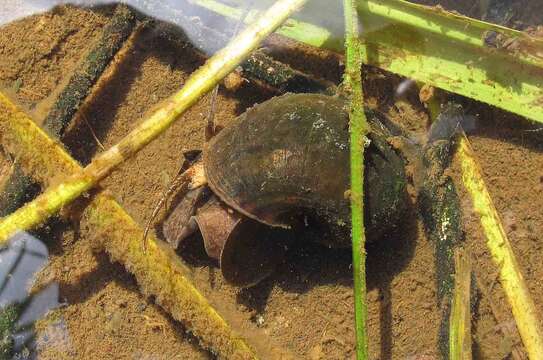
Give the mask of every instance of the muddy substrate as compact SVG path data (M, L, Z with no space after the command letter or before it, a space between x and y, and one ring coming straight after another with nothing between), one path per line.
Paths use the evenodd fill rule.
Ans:
M150 299L142 297L134 278L119 264L112 264L105 254L93 252L90 236L78 231L79 227L58 222L48 240L51 261L39 277L39 283L58 282L63 306L36 323L39 358L102 359L112 357L126 359L207 359L213 356L199 348L181 324L175 322ZM178 253L192 268L196 287L239 328L259 334L259 340L287 349L298 359L354 359L353 302L350 252L329 249L312 244L298 244L290 248L287 259L274 275L253 288L241 290L224 283L216 264L207 259L199 238L195 236ZM436 297L433 245L428 242L414 208L401 234L368 246L368 278L369 346L372 359L437 359L437 337L440 317ZM543 151L542 132L525 131L532 128L524 119L473 103L469 111L478 115L475 130L469 135L491 192L540 314L543 309L543 267L539 258L543 228ZM116 64L108 70L108 81L96 90L63 140L75 158L86 164L101 149L89 130L89 125L106 149L115 144L134 127L153 106L182 86L188 75L201 64L202 58L188 47L164 39L150 27L139 33ZM40 122L70 70L75 69L89 45L99 34L111 12L107 9L93 10L62 6L44 15L32 16L0 28L0 80L2 87ZM203 148L207 98L191 109L167 131L102 182L133 218L144 225L164 187L177 172L183 150ZM473 319L474 356L478 359L497 359L506 357L519 338L503 337L499 327L513 325L513 321L476 219L467 211L465 226L476 275L490 290L490 298L480 297ZM423 140L428 119L414 89L401 99L394 98L395 88L403 79L372 69L367 69L366 89L368 105L386 113L411 132L415 140ZM290 42L273 39L268 42L268 48L273 55L317 76L338 82L341 76L338 58L299 46L290 47ZM253 84L244 82L236 91L219 90L216 119L224 127L248 107L274 95ZM67 334L55 336L59 323L66 324ZM493 303L499 312L498 323L488 304ZM415 181L420 169L411 169ZM415 202L416 192L411 188L411 201Z

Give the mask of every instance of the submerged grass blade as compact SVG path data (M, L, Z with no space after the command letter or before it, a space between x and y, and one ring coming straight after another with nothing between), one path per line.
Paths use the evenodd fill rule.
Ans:
M90 235L95 237L113 259L120 261L136 278L140 286L145 293L154 295L163 308L177 320L181 321L200 341L202 346L213 351L225 359L239 357L245 359L257 358L255 354L242 338L235 334L225 321L191 283L187 275L189 271L178 259L172 251L160 246L160 242L150 235L150 247L145 255L141 248L142 230L114 199L101 192L91 202L84 213L86 224L90 231ZM20 163L33 179L44 185L50 185L59 173L67 174L81 171L81 167L57 142L53 140L7 98L0 92L0 138L5 149L11 153L16 153Z
M480 218L481 223L493 261L499 270L499 278L511 308L522 340L530 359L539 359L543 353L543 334L539 317L510 243L507 237L482 176L481 171L465 135L460 135L457 154L462 170L462 180L472 200L474 210Z
M344 48L343 39L333 37L330 31L321 27L314 25L310 23L293 19L288 19L283 26L277 29L277 33L284 36L301 41L309 45L317 47L325 47L335 51L342 52ZM254 10L249 12L246 17L243 17L244 11L240 8L236 8L225 4L220 1L212 0L188 0L189 2L226 17L245 22L249 25L259 13Z
M369 129L364 109L362 82L362 45L359 39L359 25L357 11L353 0L344 0L345 23L346 29L346 67L344 77L344 85L350 99L349 117L350 121L350 159L352 242L355 310L356 348L357 360L368 359L368 345L366 329L367 319L366 294L366 263L364 213L364 191L363 187L364 171L364 146L367 141L366 135Z
M362 38L367 46L363 61L368 64L501 108L539 122L543 122L543 39L530 36L525 33L448 12L440 8L424 6L401 0L356 0L364 26ZM306 22L291 20L288 25L280 29L277 33L311 45L341 52L342 39L335 38L329 30ZM225 16L240 19L240 10L226 5L216 0L189 0L193 3ZM486 41L488 34L496 34L499 42Z
M262 40L284 22L289 16L300 8L308 0L279 0L241 33L233 39L231 43L212 57L200 68L193 73L180 91L165 101L161 107L132 131L116 145L93 160L83 171L76 174L66 181L48 189L33 201L3 219L0 223L0 243L4 242L17 231L31 228L43 222L63 206L94 186L117 166L142 148L164 131L189 108L229 73L255 49Z

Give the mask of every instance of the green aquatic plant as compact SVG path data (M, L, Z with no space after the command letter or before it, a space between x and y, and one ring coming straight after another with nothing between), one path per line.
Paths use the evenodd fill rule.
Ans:
M526 117L543 123L543 79L541 75L543 68L543 39L529 34L446 11L439 7L428 7L401 0L356 0L357 6L364 29L361 37L368 50L362 55L364 63L455 93L471 98ZM277 33L307 44L337 52L343 52L343 40L327 29L308 22L291 19ZM191 3L230 18L241 20L241 11L218 0L189 0ZM500 40L490 41L492 37Z
M370 131L364 109L364 100L362 84L362 59L363 47L359 37L359 20L354 1L350 0L345 0L344 4L346 44L346 65L343 84L349 98L350 106L349 112L350 140L350 169L351 187L350 192L351 204L352 242L355 312L356 348L357 360L368 359L367 322L366 289L366 261L364 215L364 153L365 145L369 141L366 135Z

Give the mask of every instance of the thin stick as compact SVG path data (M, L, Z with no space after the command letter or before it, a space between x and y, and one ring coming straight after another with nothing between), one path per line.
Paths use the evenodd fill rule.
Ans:
M454 290L449 325L449 344L450 354L449 359L454 360L472 360L471 316L471 264L469 258L463 249L457 248L454 254L455 271L454 280Z
M362 84L362 55L363 47L359 39L358 16L353 0L344 0L344 11L346 27L346 68L344 76L344 82L350 97L350 155L351 177L351 210L352 232L353 269L354 283L355 321L357 348L357 360L368 359L368 345L366 331L367 318L366 297L366 278L365 265L366 261L365 240L363 192L364 166L364 145L367 140L366 135L369 131L369 126L365 115Z
M219 87L217 84L213 89L210 96L208 113L206 117L205 140L207 142L215 135L216 129L215 118L216 106L216 102L218 94Z
M32 228L42 223L48 218L59 211L61 207L69 203L83 193L89 190L105 177L117 166L140 150L164 131L188 109L230 72L254 50L262 40L284 22L288 17L302 6L308 0L279 0L272 6L258 19L232 41L229 45L209 59L202 67L195 71L187 81L182 89L164 102L163 106L156 111L138 126L116 145L98 156L82 171L63 182L48 189L36 199L5 218L0 224L0 242L4 242L13 234L18 231Z
M81 117L85 123L95 141L102 151L105 151L105 148L98 138L95 132L89 122L85 114L81 113Z

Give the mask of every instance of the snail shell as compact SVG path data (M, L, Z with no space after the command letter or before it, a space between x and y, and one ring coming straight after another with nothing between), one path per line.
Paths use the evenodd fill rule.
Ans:
M248 217L270 226L283 227L304 227L310 233L319 233L317 237L331 247L350 247L350 204L348 195L350 186L349 159L349 121L345 102L340 98L317 94L287 94L267 101L248 110L211 140L204 151L204 168L209 187L224 203ZM383 115L367 111L366 115L372 126L365 158L365 211L366 233L369 241L377 239L394 228L406 207L406 181L403 161L387 142L386 138L389 134L383 123Z

